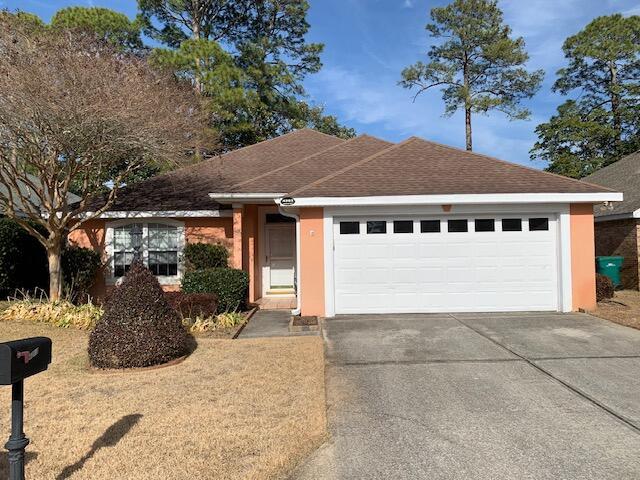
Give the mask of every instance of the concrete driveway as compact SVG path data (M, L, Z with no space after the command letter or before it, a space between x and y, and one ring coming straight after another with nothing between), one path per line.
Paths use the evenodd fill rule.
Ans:
M583 314L518 314L483 314L342 316L325 322L329 440L292 474L295 479L599 479L640 479L640 332Z

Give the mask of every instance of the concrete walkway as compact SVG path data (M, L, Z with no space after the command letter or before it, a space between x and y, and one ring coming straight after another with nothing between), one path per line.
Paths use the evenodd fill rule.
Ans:
M319 335L319 331L303 332L289 332L289 322L291 318L291 310L260 310L256 312L242 331L238 338L253 338L268 337L291 336Z
M620 480L640 478L640 332L583 314L447 314L423 315L342 316L324 321L327 358L326 377L330 439L292 474L294 479L510 479L577 479Z

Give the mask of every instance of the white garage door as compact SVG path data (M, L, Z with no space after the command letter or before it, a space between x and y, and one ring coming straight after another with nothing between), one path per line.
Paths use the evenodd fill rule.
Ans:
M497 311L541 311L558 309L558 234L556 216L547 214L523 215L491 215L455 217L396 217L334 218L334 273L336 313L361 313Z

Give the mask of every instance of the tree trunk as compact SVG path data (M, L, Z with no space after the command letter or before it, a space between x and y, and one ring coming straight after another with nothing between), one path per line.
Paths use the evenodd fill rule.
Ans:
M196 2L196 7L193 14L192 21L192 38L195 40L199 40L201 36L200 27L200 20L198 16L195 11L198 7L198 4ZM194 88L198 94L203 94L203 88L202 83L199 77L200 73L201 63L201 59L196 57L195 62L197 66L195 75L194 76Z
M61 258L61 252L62 242L58 239L54 239L46 248L48 260L49 272L49 301L59 301L62 295L62 281Z
M468 63L469 61L467 53L465 51L463 62L463 75L464 87L465 109L465 124L466 146L466 151L472 151L472 138L471 115L471 102L470 85L468 67Z
M610 73L611 109L613 120L613 124L616 137L616 154L620 155L620 151L622 142L622 124L620 110L620 98L618 90L617 73L617 68L615 64L609 65Z
M465 108L465 121L466 143L466 151L472 151L472 137L471 114L471 109L468 105Z

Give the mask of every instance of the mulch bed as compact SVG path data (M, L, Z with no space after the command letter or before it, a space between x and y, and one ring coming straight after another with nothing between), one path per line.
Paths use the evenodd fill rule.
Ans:
M313 316L294 316L292 320L292 325L295 326L307 326L318 325L318 321L317 317Z

